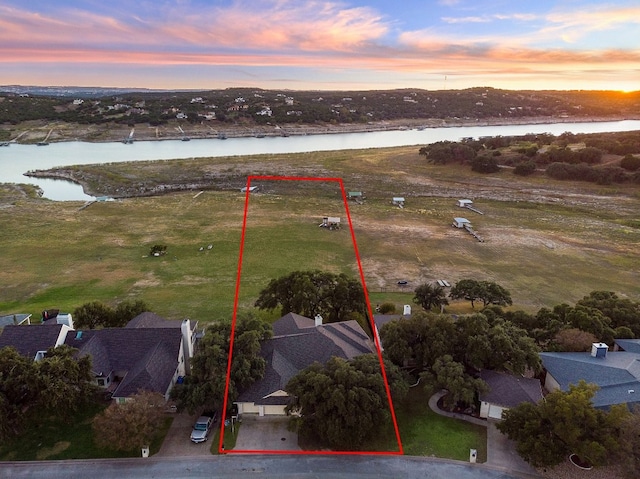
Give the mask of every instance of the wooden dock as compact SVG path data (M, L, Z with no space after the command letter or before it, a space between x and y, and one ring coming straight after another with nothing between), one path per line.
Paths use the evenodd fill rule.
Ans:
M478 214L483 215L484 215L484 213L470 205L466 205L465 208L470 210Z
M474 237L480 242L484 242L484 241L476 231L469 225L464 225L464 229L470 234Z

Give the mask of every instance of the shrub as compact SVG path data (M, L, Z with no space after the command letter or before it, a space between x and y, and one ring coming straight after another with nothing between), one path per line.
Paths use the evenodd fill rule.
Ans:
M494 173L500 170L500 168L497 162L494 158L489 158L480 156L477 157L471 162L472 166L472 171L483 173Z
M516 165L514 170L514 174L522 176L526 176L530 175L534 173L536 169L536 163L531 160L527 161L521 162Z
M165 245L156 244L151 247L150 252L150 256L158 256L165 255L167 251L167 246Z
M626 170L631 171L636 171L640 169L640 157L638 157L628 154L620 161L620 166Z
M395 304L388 302L384 302L386 303L381 304L379 308L379 312L382 314L392 314L396 312L396 308Z

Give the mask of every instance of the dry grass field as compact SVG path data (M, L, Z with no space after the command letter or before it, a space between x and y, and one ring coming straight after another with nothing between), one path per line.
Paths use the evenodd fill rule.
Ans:
M135 185L185 184L206 177L209 187L199 196L200 188L159 196L137 197L83 207L81 203L33 199L10 186L0 187L0 314L27 312L37 316L44 307L71 310L88 301L99 300L112 304L124 299L144 299L158 314L175 319L187 317L205 322L232 314L245 198L239 190L248 175L283 175L343 178L347 191L365 191L365 204L349 204L359 251L372 302L392 301L400 305L411 300L413 288L422 282L445 279L452 283L464 278L485 279L500 283L512 293L515 308L532 312L564 302L572 303L594 290L609 290L638 301L640 297L640 192L631 185L606 186L548 180L541 172L524 179L506 169L495 175L479 175L462 166L432 166L417 154L418 147L281 155L127 163L77 167L74 173L91 189L116 193ZM334 232L317 227L323 215L345 217L341 194L335 183L262 181L250 202L239 304L249 307L268 280L296 269L322 269L358 275L348 227ZM485 242L479 242L464 231L450 226L455 216L467 217ZM458 198L470 198L483 215L456 207ZM157 258L147 255L152 244L167 244L168 255ZM392 196L405 196L406 204L403 210L390 204ZM467 303L452 304L449 311L469 311ZM410 282L403 290L396 285L399 280Z

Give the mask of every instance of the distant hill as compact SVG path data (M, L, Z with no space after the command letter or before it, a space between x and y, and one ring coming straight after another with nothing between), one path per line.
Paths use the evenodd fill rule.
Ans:
M129 93L134 93L160 91L167 91L165 90L157 90L141 88L93 87L59 86L39 86L17 85L4 85L0 87L0 95L6 93L11 93L21 95L63 97L71 97L92 98Z
M143 89L13 86L0 87L0 123L16 124L30 120L41 120L88 124L97 124L113 122L126 125L145 123L151 125L160 125L176 119L186 123L216 122L236 125L297 124L342 124L392 121L401 119L426 120L458 120L471 121L497 118L503 120L533 118L571 118L579 121L592 118L638 118L640 114L640 91L629 93L609 91L514 91L482 87L459 90L431 91L416 89L360 91L314 91L268 90L252 88L233 88L221 90L182 91L167 91Z

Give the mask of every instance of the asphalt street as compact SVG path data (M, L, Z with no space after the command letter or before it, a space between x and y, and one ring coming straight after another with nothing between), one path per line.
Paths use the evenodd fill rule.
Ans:
M88 460L0 463L0 479L111 479L115 478L158 479L206 478L223 479L274 479L278 478L293 479L391 479L396 478L413 479L531 479L537 476L509 473L481 464L470 464L445 460L404 456L311 456L289 455L226 455L218 456L181 458L174 457L96 460Z

